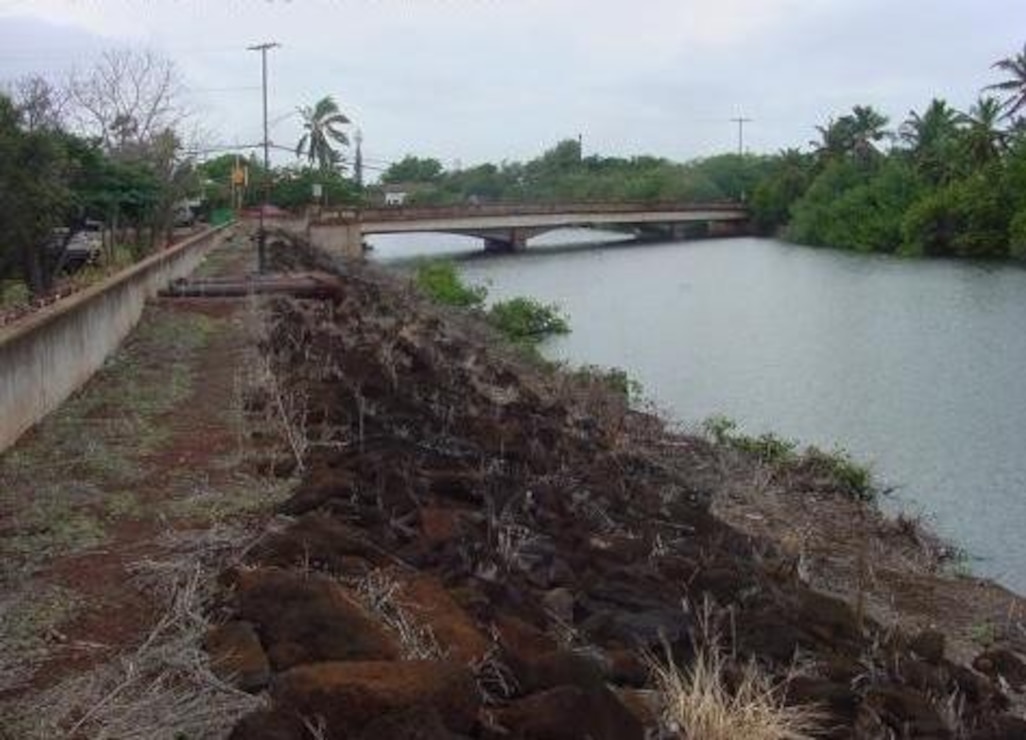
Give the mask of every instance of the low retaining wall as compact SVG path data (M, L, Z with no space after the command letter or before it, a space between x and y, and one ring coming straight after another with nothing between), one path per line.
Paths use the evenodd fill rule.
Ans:
M176 279L190 274L209 250L224 240L233 224L226 225L205 231L149 257L100 283L32 314L7 327L0 328L0 451L6 449L23 433L57 407L92 375L139 321L146 300Z

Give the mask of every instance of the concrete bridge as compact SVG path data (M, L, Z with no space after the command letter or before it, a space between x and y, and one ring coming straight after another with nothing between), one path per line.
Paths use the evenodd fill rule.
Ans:
M524 248L529 238L551 230L569 227L602 227L629 231L639 237L679 239L698 234L732 235L746 232L750 213L744 205L731 202L698 204L621 202L613 203L511 204L466 205L439 207L396 207L326 211L308 223L310 243L328 251L351 257L361 256L364 237L368 235L423 232L438 232L482 237L487 251L516 251Z

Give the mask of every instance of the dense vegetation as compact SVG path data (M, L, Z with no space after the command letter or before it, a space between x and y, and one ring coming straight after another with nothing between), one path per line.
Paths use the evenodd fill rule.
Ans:
M1026 46L1022 53L994 64L1007 78L989 87L967 112L956 111L942 99L934 99L921 111L913 111L894 129L888 129L888 118L869 106L855 105L851 111L820 126L810 153L791 148L775 155L722 155L680 164L656 157L583 157L577 140L566 140L526 163L484 164L467 169L448 171L435 159L409 156L391 166L381 177L383 184L404 187L414 204L441 204L494 201L657 200L715 201L725 199L745 200L751 206L755 230L805 244L915 255L1026 258L1026 125L1020 114L1026 106ZM1006 93L1004 101L991 96L991 92Z
M109 52L92 69L73 74L62 88L35 76L10 83L0 102L0 288L20 280L34 296L48 292L61 265L55 227L67 227L66 235L89 219L103 222L111 257L118 243L137 257L158 246L169 233L177 206L188 196L207 210L260 204L266 187L269 201L283 208L379 202L382 187L401 187L415 204L613 200L746 201L752 208L754 229L805 244L904 254L1026 258L1026 46L1021 53L993 65L1005 78L988 87L970 109L961 113L939 98L889 129L887 116L862 105L820 127L810 153L791 148L775 155L727 154L681 163L653 156L615 157L583 154L578 140L564 140L532 160L446 170L436 158L408 156L385 169L379 185L364 188L359 135L351 173L344 168L347 118L330 96L298 110L304 122L296 163L266 171L255 157L224 154L198 166L183 145L178 75L171 63L149 53ZM122 91L114 80L132 80L137 90Z
M175 68L168 62L149 54L112 52L104 55L92 70L72 76L62 89L39 77L24 78L10 86L9 93L0 95L0 281L22 281L34 296L49 291L60 266L64 244L87 219L104 223L107 252L112 253L118 243L138 256L156 247L171 229L177 204L197 187L193 169L183 150L177 127L181 120L175 97L177 86Z
M390 166L380 177L384 185L402 186L410 192L410 203L428 205L494 201L521 202L611 200L646 201L670 200L707 201L742 199L773 171L774 157L722 155L682 164L651 156L622 157L582 156L579 141L566 139L528 162L504 162L498 165L488 163L465 169L445 170L438 160L410 155Z

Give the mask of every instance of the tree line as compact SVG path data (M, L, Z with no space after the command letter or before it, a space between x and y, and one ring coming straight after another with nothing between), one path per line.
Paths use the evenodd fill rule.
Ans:
M187 113L180 101L182 89L178 73L172 62L150 52L108 51L88 70L73 73L59 84L37 75L15 81L0 93L0 280L22 279L36 297L50 291L60 264L64 243L87 220L103 223L106 248L113 251L119 243L136 257L154 248L171 230L176 202L195 189L195 171L183 150L182 125Z
M528 162L505 162L447 171L437 159L410 155L391 165L381 176L381 184L408 190L410 204L447 204L496 201L667 200L702 202L728 199L748 202L756 230L804 244L914 255L1026 258L1026 124L1021 114L1026 106L1026 45L1022 52L993 65L1006 78L988 87L969 111L957 111L942 99L933 99L922 111L913 111L893 130L887 117L870 106L855 105L851 111L816 128L818 137L806 152L794 147L773 155L727 154L681 163L649 156L625 157L582 156L579 140L567 139Z
M794 242L867 251L891 252L909 256L931 255L988 258L1026 258L1026 122L1021 115L1026 107L1026 45L1021 53L994 63L1006 78L984 89L976 102L966 111L956 110L943 99L935 98L922 110L909 112L896 128L888 128L889 119L869 106L856 106L848 113L820 127L811 154L790 150L776 157L773 173L754 191L752 205L758 227L767 232L777 231Z
M181 104L182 82L172 62L150 52L109 51L88 68L55 83L36 75L18 80L0 91L0 281L22 279L33 296L50 291L60 265L61 239L88 220L102 221L108 250L120 247L136 259L164 242L171 231L176 206L184 197L202 195L206 209L256 205L266 198L278 206L297 209L313 203L361 205L380 201L384 187L407 190L412 204L573 201L744 201L750 205L756 230L806 244L905 254L1026 258L1026 45L1021 53L994 63L1004 78L986 88L968 111L957 111L939 97L892 128L886 115L861 104L819 127L809 150L789 149L772 155L726 154L681 163L654 156L613 157L583 153L579 139L566 139L529 161L446 169L437 159L410 155L388 166L374 185L364 187L359 136L355 156L347 157L349 120L330 96L298 109L304 126L292 163L265 171L257 157L228 153L198 164L183 144L189 111ZM249 172L244 184L237 181L241 170Z

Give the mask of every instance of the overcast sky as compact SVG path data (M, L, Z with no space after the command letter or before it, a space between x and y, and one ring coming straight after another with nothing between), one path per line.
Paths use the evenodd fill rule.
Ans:
M57 76L72 67L86 67L102 49L128 47L157 49L176 62L190 91L186 100L213 143L260 141L260 58L245 47L268 40L283 44L269 55L271 140L292 147L301 128L294 109L330 93L364 133L365 154L373 162L393 161L407 152L438 157L446 166L532 157L561 139L582 135L586 154L653 154L683 160L737 149L737 128L729 119L742 115L754 119L745 129L745 149L761 153L809 143L817 125L857 104L873 104L899 124L911 108L922 109L934 95L965 109L983 86L1000 78L989 65L1021 50L1026 39L1026 0L216 0L0 0L0 81L36 72Z

